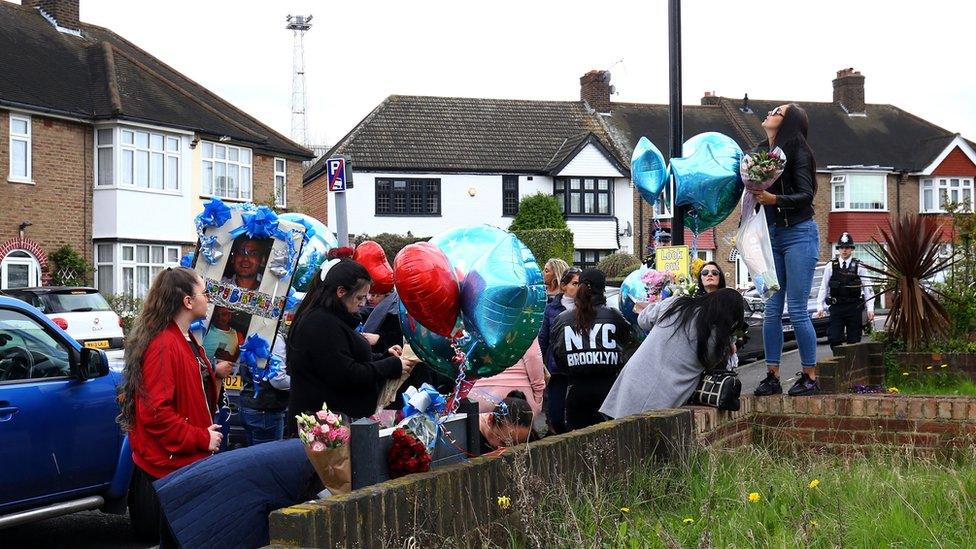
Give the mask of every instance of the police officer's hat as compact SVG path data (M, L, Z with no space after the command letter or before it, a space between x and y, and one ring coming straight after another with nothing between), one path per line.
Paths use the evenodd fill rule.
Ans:
M663 229L658 229L654 235L654 239L656 242L667 243L671 243L672 239L671 233Z
M849 233L844 232L839 238L835 248L855 248L854 240Z

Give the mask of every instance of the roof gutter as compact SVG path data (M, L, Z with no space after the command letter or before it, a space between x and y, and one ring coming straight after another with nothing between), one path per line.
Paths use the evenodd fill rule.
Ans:
M74 113L67 111L6 100L0 98L0 105L24 112L41 114L52 117L76 122L89 124L93 122L93 118L86 113Z

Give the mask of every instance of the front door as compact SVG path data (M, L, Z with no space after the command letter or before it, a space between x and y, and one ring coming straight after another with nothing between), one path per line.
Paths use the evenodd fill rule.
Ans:
M37 260L30 253L23 250L14 250L6 255L0 263L0 289L10 289L30 287L40 286L40 266Z

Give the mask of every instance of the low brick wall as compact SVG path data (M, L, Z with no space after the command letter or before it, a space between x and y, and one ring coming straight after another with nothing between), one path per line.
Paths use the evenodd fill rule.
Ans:
M923 374L930 371L935 372L963 373L976 383L976 354L964 353L895 353L894 357L907 371L918 374ZM942 368L943 364L947 368Z
M818 379L823 393L832 394L847 393L853 387L857 385L869 386L874 385L883 385L885 381L884 346L880 343L873 342L867 342L851 345L844 345L837 347L836 356L818 360Z
M452 539L463 544L498 524L511 523L516 511L514 502L510 509L502 509L497 502L498 496L514 493L515 478L530 478L544 486L562 485L570 494L581 484L581 476L614 479L654 462L680 461L686 458L693 444L693 417L689 410L662 410L615 420L511 449L500 456L475 458L453 465L369 486L347 494L279 510L269 515L272 546L329 547L369 547L402 546L405 539L412 536L417 543L442 543Z
M909 451L915 454L949 456L959 451L971 451L976 443L976 398L962 397L930 397L897 395L848 394L805 397L774 396L764 397L743 396L743 409L733 413L704 408L694 408L696 439L705 446L723 448L754 444L768 445L784 450L824 451L842 453L863 453L879 451Z

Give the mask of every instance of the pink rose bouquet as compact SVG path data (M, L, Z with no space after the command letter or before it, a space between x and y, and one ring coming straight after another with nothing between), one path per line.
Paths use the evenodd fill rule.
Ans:
M744 155L740 163L740 174L747 190L767 190L784 171L786 160L786 155L778 146L771 151L763 151L750 155Z
M333 494L348 493L351 489L351 471L349 449L350 431L341 416L332 412L323 403L323 409L313 415L303 414L296 416L299 438L305 446L306 454L326 488Z
M661 298L662 292L667 288L671 281L671 275L666 272L662 272L654 270L647 270L641 277L642 282L646 285L649 301L656 301Z

